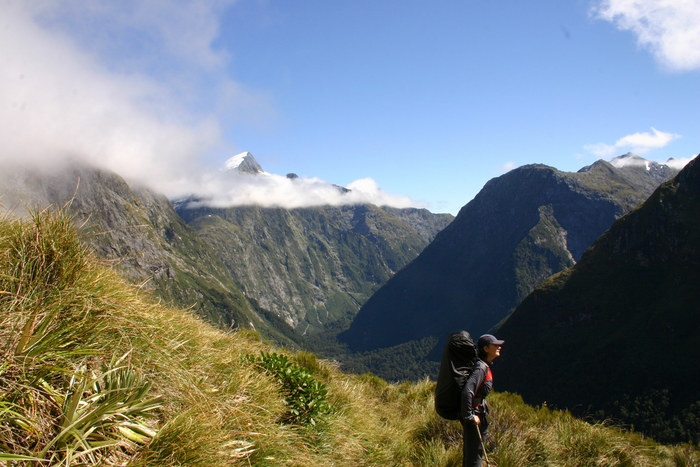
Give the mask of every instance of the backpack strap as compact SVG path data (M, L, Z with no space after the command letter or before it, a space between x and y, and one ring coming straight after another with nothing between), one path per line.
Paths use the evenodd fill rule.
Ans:
M479 385L476 390L474 395L476 400L476 396L482 388L487 381L492 381L493 378L490 366L482 361L483 360L478 360L477 365L482 364L486 365L487 371L484 377ZM472 408L475 408L481 406L483 402L483 397L480 402L472 404Z

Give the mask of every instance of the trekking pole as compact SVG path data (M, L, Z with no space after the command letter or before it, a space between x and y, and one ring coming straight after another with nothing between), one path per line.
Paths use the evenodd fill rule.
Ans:
M479 438L484 456L484 459L486 462L487 467L491 465L490 464L486 451L481 432L478 425L477 424L476 428Z

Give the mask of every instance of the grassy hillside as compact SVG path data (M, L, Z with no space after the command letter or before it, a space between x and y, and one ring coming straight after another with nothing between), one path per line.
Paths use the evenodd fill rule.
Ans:
M392 385L374 376L342 374L331 362L319 361L310 353L293 353L270 347L250 331L222 332L184 311L164 307L143 291L128 284L100 262L80 243L69 218L42 212L29 221L0 220L0 462L29 465L296 465L458 465L460 461L459 424L439 419L431 406L434 383L427 381ZM527 407L517 395L495 394L492 398L494 412L493 437L487 444L490 459L500 465L697 465L699 452L688 446L663 446L609 427L585 424L566 413Z

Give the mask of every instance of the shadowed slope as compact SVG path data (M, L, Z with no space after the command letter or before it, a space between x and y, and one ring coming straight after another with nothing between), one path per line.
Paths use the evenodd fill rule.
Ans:
M527 401L569 407L578 413L589 411L616 417L664 440L685 440L691 438L696 442L699 425L691 420L700 414L700 370L697 364L700 359L697 337L700 332L700 163L696 157L675 179L662 185L642 206L620 219L586 251L577 265L547 280L526 298L498 331L508 341L499 368L499 388L521 393Z

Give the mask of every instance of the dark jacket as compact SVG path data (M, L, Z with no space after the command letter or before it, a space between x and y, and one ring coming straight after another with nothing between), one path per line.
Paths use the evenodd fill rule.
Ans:
M460 416L463 421L474 422L474 415L482 416L489 411L484 398L491 392L493 385L493 381L490 369L487 363L479 359L463 388L461 393Z

